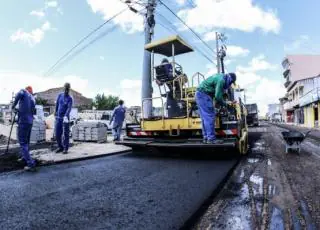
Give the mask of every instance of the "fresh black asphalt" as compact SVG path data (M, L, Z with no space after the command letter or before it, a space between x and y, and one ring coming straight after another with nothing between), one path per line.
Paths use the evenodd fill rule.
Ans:
M225 178L228 172L236 163L236 159L201 159L166 157L151 157L130 153L83 161L45 167L41 167L37 173L18 171L0 174L0 229L119 229L179 229L212 193L220 182Z

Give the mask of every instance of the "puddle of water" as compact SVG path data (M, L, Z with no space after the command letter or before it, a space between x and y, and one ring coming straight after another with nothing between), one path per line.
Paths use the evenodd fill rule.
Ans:
M253 148L252 149L252 153L265 153L263 152L267 149L263 147L255 147Z
M260 194L259 195L263 193L263 178L257 175L253 174L254 175L251 175L249 179L251 179L249 180L256 185L253 186L254 190L254 195Z
M291 214L291 218L293 226L293 229L296 230L300 230L301 228L301 226L298 218L295 211L296 210L290 209Z
M270 230L277 230L284 229L284 223L282 211L275 207L274 207L272 211L271 219L270 224Z
M263 204L262 202L256 202L256 214L258 218L262 216Z
M249 199L249 189L247 184L244 184L240 191L240 196L239 200L241 201Z
M304 201L300 201L302 213L306 221L306 226L308 230L316 230L315 224L312 223L312 218L310 216L307 205Z
M243 230L252 229L250 219L251 214L250 211L250 207L245 205L246 206L241 206L233 204L228 207L224 210L224 217L214 222L211 228L213 230L221 229L236 230Z
M276 193L276 186L274 185L269 184L268 186L268 190L269 198L272 198Z
M241 169L240 176L241 181L244 177L245 176L244 171L245 170Z
M250 163L256 163L260 160L259 159L253 158L249 158L247 161Z

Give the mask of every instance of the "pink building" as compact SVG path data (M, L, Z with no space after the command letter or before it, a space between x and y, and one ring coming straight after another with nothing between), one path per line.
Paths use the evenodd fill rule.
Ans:
M317 124L319 119L318 104L320 97L320 55L289 55L283 60L282 65L284 69L283 75L285 79L284 85L287 90L285 97L281 98L282 112L286 122L294 123L313 127Z

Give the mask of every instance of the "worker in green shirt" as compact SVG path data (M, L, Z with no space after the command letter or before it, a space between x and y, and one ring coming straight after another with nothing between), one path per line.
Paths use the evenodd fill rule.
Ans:
M236 82L236 73L229 73L227 74L216 74L209 77L200 84L197 90L195 97L196 97L196 101L202 122L202 128L203 142L205 143L212 144L221 143L221 141L216 140L215 131L215 108L213 103L213 99L217 103L225 107L228 103L223 99L224 91L230 88L232 84Z

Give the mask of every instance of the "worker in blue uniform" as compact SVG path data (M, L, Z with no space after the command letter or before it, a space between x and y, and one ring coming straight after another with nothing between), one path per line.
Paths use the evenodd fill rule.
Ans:
M70 114L72 107L73 103L73 99L70 95L70 89L71 87L69 83L65 83L64 88L64 92L59 94L56 101L55 118L56 118L55 123L55 134L58 146L58 148L55 153L58 153L63 152L64 154L68 154L69 144L69 139L70 129L69 125L70 121Z
M213 144L220 143L222 141L216 140L215 131L215 111L214 102L219 105L224 106L231 103L226 101L223 97L224 91L229 89L236 81L236 74L232 73L227 74L216 74L207 78L201 83L197 89L196 96L196 101L202 122L202 127L203 143Z
M112 124L113 135L114 137L114 141L118 141L120 140L121 132L123 124L125 117L126 110L123 104L124 104L124 102L123 100L119 100L119 104L114 110L110 121L110 125ZM113 125L112 123L113 121Z
M33 171L36 165L35 161L31 158L29 150L29 145L33 122L35 111L35 100L33 96L33 91L31 86L29 86L24 89L20 90L16 95L12 107L13 110L17 111L18 115L18 139L20 146L20 151L22 159L25 161L26 165L24 169L28 171ZM18 109L15 108L19 103Z

